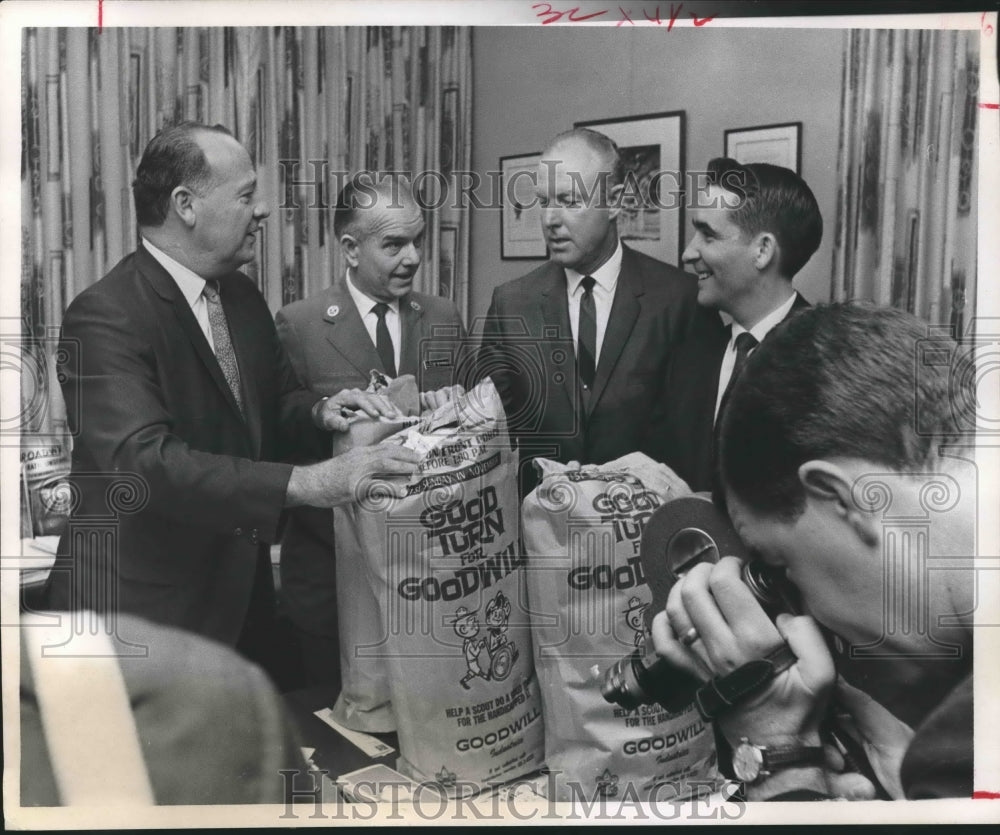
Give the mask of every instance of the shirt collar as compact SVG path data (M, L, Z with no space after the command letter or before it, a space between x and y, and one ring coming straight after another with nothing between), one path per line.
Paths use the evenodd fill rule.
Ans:
M203 292L207 281L171 257L142 237L142 243L147 250L163 267L176 283L189 306L193 307Z
M620 273L623 255L623 249L620 239L612 255L603 265L593 272L589 273L597 285L606 292L610 293L614 291ZM570 268L565 268L568 293L571 297L576 292L585 274Z
M346 284L357 308L363 317L372 311L372 309L379 301L370 297L361 290L355 285L352 273L352 269L348 267ZM398 297L387 303L389 308L398 315L400 306Z
M763 318L748 331L760 343L769 332L786 318L795 302L797 294L794 290L790 297L781 305ZM735 341L736 337L741 333L746 332L747 329L732 319L731 341Z

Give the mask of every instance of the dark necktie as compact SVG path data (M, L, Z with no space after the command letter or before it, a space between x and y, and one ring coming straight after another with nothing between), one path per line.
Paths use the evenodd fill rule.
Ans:
M380 302L372 308L378 319L376 327L376 348L383 366L383 370L389 377L397 377L394 355L394 350L386 322L386 314L390 309L388 304Z
M747 361L750 353L758 345L758 341L751 333L744 331L737 336L735 340L736 355L732 373L720 403L719 413L729 397L736 381Z
M580 381L586 390L592 388L595 374L596 342L596 314L593 290L595 279L590 276L585 276L580 283L585 289L580 301L578 325L578 364Z
M231 339L227 321L219 293L218 281L208 280L203 291L207 302L208 313L215 353L217 360L241 413L244 414L244 408L239 369Z

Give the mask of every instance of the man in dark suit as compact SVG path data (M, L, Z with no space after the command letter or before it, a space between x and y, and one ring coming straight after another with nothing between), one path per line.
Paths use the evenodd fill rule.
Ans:
M300 381L314 393L329 396L350 388L365 389L373 369L391 377L415 375L423 408L434 408L454 395L454 360L443 358L446 352L426 350L431 341L439 347L465 337L465 329L455 305L449 300L410 289L421 262L425 222L407 183L399 176L362 173L349 180L340 193L334 215L334 229L348 264L347 273L325 291L282 308L276 316L277 331ZM282 607L292 624L308 683L339 684L338 612L332 512L316 508L299 508L291 513L282 539L280 569Z
M698 312L690 338L673 353L663 397L656 410L663 428L656 457L669 465L695 491L707 491L713 488L715 425L731 382L755 347L780 321L809 305L792 287L792 279L818 248L822 235L822 219L814 196L804 181L789 169L767 164L741 165L732 159L718 158L709 161L707 190L696 191L692 217L694 234L683 254L683 261L698 274Z
M74 441L71 481L77 498L51 579L49 603L53 608L133 613L238 646L254 659L264 650L274 595L267 544L275 540L283 507L303 505L332 506L351 501L359 481L381 472L412 473L415 456L405 451L371 447L305 467L276 462L294 447L307 448L319 459L331 446L330 430L347 429L341 408L360 408L372 415L396 413L384 398L350 392L324 401L300 387L281 347L267 305L255 285L237 269L254 258L254 236L269 210L256 194L256 177L249 155L224 127L184 123L163 129L146 147L132 187L143 244L101 280L78 295L65 313L62 337L64 389Z
M538 169L537 194L541 202L543 230L550 254L549 262L527 275L495 289L485 324L479 371L491 375L503 399L512 432L521 447L521 490L528 493L538 481L530 460L540 456L564 462L603 463L634 451L643 451L659 428L651 424L649 407L660 394L671 352L686 334L696 307L694 277L622 245L616 226L624 180L624 168L616 145L604 135L585 128L558 135L544 152Z

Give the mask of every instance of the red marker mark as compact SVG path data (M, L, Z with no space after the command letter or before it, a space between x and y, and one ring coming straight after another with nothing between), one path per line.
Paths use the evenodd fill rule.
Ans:
M625 23L626 19L631 25L635 25L631 18L628 14L623 8L619 6L619 9L624 18L616 24L616 28L621 26Z
M657 25L661 25L662 23L660 16L660 9L658 5L656 8L655 17L650 17L648 12L647 12L644 7L643 12L647 20L656 24Z
M1000 800L1000 792L978 791L974 791L972 795L973 799L981 799Z
M670 16L668 27L668 32L670 32L680 13L684 3L678 5L675 12L673 3L671 3Z
M552 6L548 3L539 3L532 6L533 9L538 9L544 6L544 9L536 13L537 17L549 16L547 20L543 20L543 25L547 25L559 21L565 16L567 17L567 22L582 22L606 14L608 10L604 10L584 15L578 15L580 10L578 6L569 10L563 11L554 10Z
M979 103L978 107L985 109L996 110L1000 110L1000 103Z
M98 28L99 34L102 30L103 26L103 0L98 0Z
M696 27L700 27L712 21L715 17L715 15L704 18L699 18L692 13L691 16Z
M982 28L983 32L987 35L992 35L994 31L993 25L985 22L985 19L987 12L983 12L981 16L981 20Z

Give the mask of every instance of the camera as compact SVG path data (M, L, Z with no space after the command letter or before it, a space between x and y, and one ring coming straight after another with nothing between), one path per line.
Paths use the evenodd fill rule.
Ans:
M708 498L697 494L668 502L655 511L646 524L640 547L640 557L644 573L652 592L652 603L647 610L646 633L642 642L633 653L622 658L605 672L601 689L605 701L629 709L655 702L672 712L679 712L690 704L702 682L687 672L676 668L656 654L650 634L651 618L664 608L670 588L699 562L717 563L722 556L735 556L743 561L742 579L772 620L782 612L796 613L799 608L797 592L784 576L783 571L773 568L754 558L739 538L726 515L716 508Z

